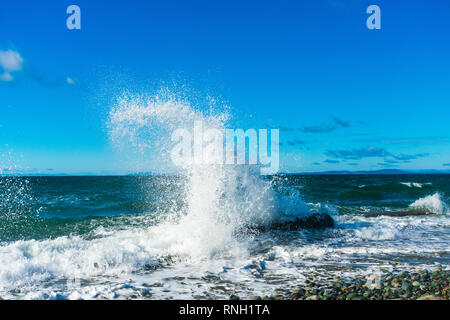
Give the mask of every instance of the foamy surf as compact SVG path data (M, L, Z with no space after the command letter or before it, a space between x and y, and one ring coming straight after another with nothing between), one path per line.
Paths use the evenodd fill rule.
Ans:
M449 212L449 208L447 204L442 200L442 197L440 193L435 193L435 194L421 198L417 200L413 203L410 206L411 209L420 210L425 210L431 213L438 214L446 214Z
M406 186L410 188L423 188L425 186L430 186L433 184L431 183L427 183L411 182L400 182L400 184Z

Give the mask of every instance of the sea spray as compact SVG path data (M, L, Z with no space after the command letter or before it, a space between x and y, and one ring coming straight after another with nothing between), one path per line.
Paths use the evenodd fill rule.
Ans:
M33 200L32 191L29 185L28 179L21 177L15 177L11 176L1 177L0 175L0 216L31 216L39 214L40 209L35 210L29 205Z
M442 197L440 193L435 193L435 194L422 198L421 198L417 200L413 203L410 206L411 209L424 210L428 211L428 212L436 214L445 214L449 212L449 208L447 204L442 200Z
M172 146L171 139L171 135L176 129L191 126L194 122L199 120L209 127L223 127L228 118L227 111L227 106L223 106L223 112L218 111L214 112L211 104L209 111L210 114L205 116L201 111L191 106L190 103L175 96L166 89L160 89L158 93L152 96L144 95L137 95L125 94L117 99L116 103L112 107L110 111L107 124L109 137L113 146L121 149L127 146L131 145L135 151L134 155L136 155L136 151L143 154L149 155L149 151L158 156L158 160L162 162L161 165L171 166L170 159L170 150Z
M270 182L259 176L251 166L216 164L205 159L204 164L188 163L176 171L184 178L179 186L183 191L186 207L180 219L171 222L171 226L159 226L176 235L158 235L164 239L168 237L183 249L180 255L186 253L203 256L208 256L242 246L249 237L245 230L256 225L266 225L279 218L276 202L276 196ZM111 141L116 145L131 144L141 153L159 153L159 164L167 168L171 167L169 151L173 144L170 138L172 132L178 128L189 127L196 121L201 121L206 130L212 128L225 129L229 117L226 111L212 112L211 106L205 106L209 113L205 115L199 106L192 106L189 102L178 99L162 90L164 94L151 97L125 97L120 99L110 112L109 123Z

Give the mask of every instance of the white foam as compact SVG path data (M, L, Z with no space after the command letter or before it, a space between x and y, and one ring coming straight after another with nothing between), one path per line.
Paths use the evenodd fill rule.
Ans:
M157 252L150 242L146 231L134 230L117 232L111 236L94 239L84 239L78 236L70 237L62 237L40 241L32 240L14 242L0 247L0 282L3 286L10 287L32 285L36 283L50 279L77 277L90 277L100 275L115 275L131 271L146 265L157 265Z
M410 188L423 188L425 186L429 186L433 184L431 183L426 183L410 182L400 182L400 184L404 185Z
M356 237L357 235L360 239L367 240L378 240L376 241L385 240L392 240L397 238L399 231L391 226L387 227L381 228L377 226L373 226L369 227L364 227L360 229L355 231Z
M435 194L422 198L421 198L417 200L409 206L412 209L425 210L431 213L440 214L445 214L449 212L449 209L446 203L442 200L441 195L442 194L436 193Z
M444 233L448 224L448 216L405 217L401 218L381 217L374 219L351 216L341 216L337 229L332 230L321 240L310 241L308 237L300 233L285 244L273 239L271 234L263 234L255 241L246 240L238 241L230 235L229 225L219 225L209 233L187 220L179 223L168 222L150 227L131 226L125 230L111 232L100 227L87 237L72 236L38 241L34 240L18 241L0 246L0 295L5 298L10 297L7 292L19 288L24 299L97 299L101 297L111 299L124 299L143 289L142 283L160 283L161 287L149 288L154 298L179 298L190 299L196 296L208 297L209 293L216 297L227 298L231 293L221 295L214 287L219 285L215 279L209 282L202 279L210 274L223 281L222 285L235 293L244 292L242 296L253 294L268 294L276 288L299 282L312 271L318 271L325 265L347 265L356 259L377 265L380 261L389 261L379 257L411 255L418 256L434 256L448 250L448 240L436 235ZM81 286L54 282L59 280L74 279L88 280L89 284ZM156 271L149 273L142 272L145 265L154 267ZM202 241L213 241L207 245L199 245ZM180 276L184 277L183 282L172 278ZM269 250L254 250L260 246Z

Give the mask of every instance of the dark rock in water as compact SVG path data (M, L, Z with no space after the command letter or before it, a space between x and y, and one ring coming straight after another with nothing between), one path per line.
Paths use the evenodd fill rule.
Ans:
M323 213L317 213L303 217L299 218L293 221L277 222L272 224L268 227L262 229L272 229L288 231L293 231L301 229L316 229L334 227L334 222L332 218L329 214Z
M280 229L286 230L309 229L329 228L334 226L334 222L330 215L325 213L317 213L308 216L296 219L295 221L284 223L282 225L276 226Z
M393 212L388 212L370 213L363 216L367 217L371 217L388 216L396 217L411 216L421 216L431 214L430 212L424 211L391 211Z

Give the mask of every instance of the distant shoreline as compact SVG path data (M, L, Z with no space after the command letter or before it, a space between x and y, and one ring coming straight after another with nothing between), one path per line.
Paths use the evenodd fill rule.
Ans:
M339 176L370 175L450 175L450 170L415 170L411 171L403 170L390 170L358 171L335 171L313 172L308 172L290 173L282 172L273 176L327 176L325 175L334 176ZM147 176L155 176L159 177L172 176L178 176L179 174L168 174L159 173L144 172L140 173L116 174L98 174L90 173L70 174L62 173L48 174L38 173L34 174L26 173L16 173L0 174L0 177L127 177L134 176L138 177Z

